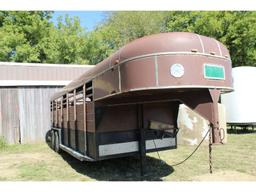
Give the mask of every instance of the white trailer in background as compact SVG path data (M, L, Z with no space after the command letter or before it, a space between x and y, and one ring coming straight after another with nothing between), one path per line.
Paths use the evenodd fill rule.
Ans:
M255 87L256 83L256 67L244 66L236 67L232 69L233 82L234 92L229 93L221 95L221 102L225 105L226 109L226 117L227 123L233 127L237 126L246 128L246 127L251 126L253 127L256 123L256 115L255 111L256 107L256 91Z

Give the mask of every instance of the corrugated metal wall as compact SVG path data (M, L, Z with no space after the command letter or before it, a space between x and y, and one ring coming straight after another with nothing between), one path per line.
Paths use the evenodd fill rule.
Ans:
M49 81L54 80L58 81L60 80L64 81L65 80L72 80L77 77L81 75L85 72L92 68L92 66L84 65L78 65L80 66L74 65L61 65L61 66L57 64L55 65L39 64L25 64L27 65L21 64L7 64L9 63L4 64L0 61L0 80L35 80L40 81L45 80Z
M50 129L50 97L55 93L61 89L61 87L18 87L14 88L0 88L0 135L6 139L8 143L28 143L40 141L44 141L46 132Z
M0 91L0 101L1 99L0 106L0 112L1 128L0 126L1 131L0 132L3 137L9 142L7 143L18 143L19 141L19 114L18 95L18 90L16 89L10 88L12 89L4 89Z

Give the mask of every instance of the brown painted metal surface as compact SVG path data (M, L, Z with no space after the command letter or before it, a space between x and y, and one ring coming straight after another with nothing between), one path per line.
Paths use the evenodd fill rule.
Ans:
M214 39L192 33L178 32L172 33L163 33L144 37L136 40L126 45L110 57L104 60L72 82L61 92L53 97L56 98L62 95L62 94L75 88L92 79L94 86L95 99L100 99L119 93L130 91L134 89L138 89L159 88L167 86L171 88L184 87L209 87L224 88L223 91L227 91L232 90L231 65L231 60L227 49L223 44ZM216 80L208 80L203 77L203 65L207 63L224 66L226 79L224 81ZM184 68L184 76L180 78L171 77L170 70L171 65L176 63L182 64Z
M87 143L88 145L88 153L97 159L97 149L89 147L101 142L105 144L109 141L121 142L115 140L114 135L117 133L129 138L138 131L137 124L140 120L137 115L138 111L136 106L139 104L143 113L143 121L144 129L150 132L149 123L153 121L171 125L176 128L177 124L178 107L180 103L184 103L205 118L211 123L214 143L220 143L220 134L218 118L218 110L217 105L220 93L232 91L231 60L228 51L223 44L214 39L191 33L175 33L164 33L144 37L127 44L118 51L72 82L61 91L53 96L52 100L59 100L67 93L71 94L70 101L71 105L75 104L72 94L79 91L85 94L86 102L86 115L77 114L78 127L73 128L72 119L69 119L71 127L64 126L64 143L75 149L74 138L74 134L84 134L83 129L88 135ZM224 79L211 79L205 77L204 70L206 64L216 65L224 68ZM182 68L179 74L175 75L172 68L176 63ZM65 133L70 140L71 138L71 143L66 142ZM74 111L72 105L69 110ZM77 106L76 114L80 108Z

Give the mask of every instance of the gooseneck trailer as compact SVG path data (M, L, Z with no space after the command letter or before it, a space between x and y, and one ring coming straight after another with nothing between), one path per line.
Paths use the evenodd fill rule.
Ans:
M164 150L177 148L177 118L179 104L183 103L195 111L209 121L211 130L213 143L221 143L217 104L221 93L232 91L231 63L229 52L223 44L214 39L192 33L175 32L171 33L162 33L144 37L131 42L69 84L63 90L52 97L51 104L52 128L51 127L52 147L57 151L62 149L82 161L95 161L138 154L142 157L148 152Z

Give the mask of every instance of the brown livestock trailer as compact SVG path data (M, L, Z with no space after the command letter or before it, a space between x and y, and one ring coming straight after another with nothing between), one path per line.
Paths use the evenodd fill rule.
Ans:
M156 34L138 39L124 46L110 57L104 60L78 78L52 97L51 104L52 126L51 132L52 138L52 148L58 151L62 149L82 161L95 161L138 154L145 156L146 152L150 152L177 148L177 117L179 104L184 103L210 122L209 127L213 143L221 143L217 104L221 93L232 92L231 61L229 53L225 46L217 40L207 37L192 33L178 32Z

